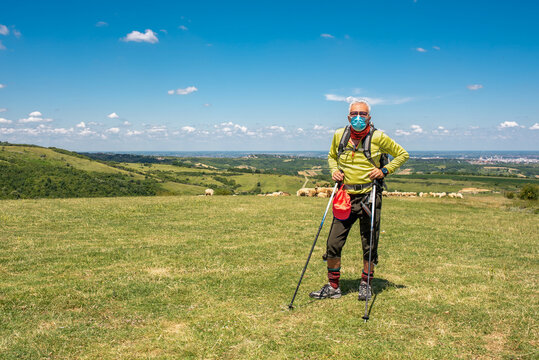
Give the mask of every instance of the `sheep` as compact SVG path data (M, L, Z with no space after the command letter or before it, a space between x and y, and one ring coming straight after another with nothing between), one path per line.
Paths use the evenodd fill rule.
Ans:
M206 189L205 192L205 196L213 196L214 194L214 190L212 189Z
M316 195L316 189L312 188L302 188L297 191L297 196L307 196L312 197Z

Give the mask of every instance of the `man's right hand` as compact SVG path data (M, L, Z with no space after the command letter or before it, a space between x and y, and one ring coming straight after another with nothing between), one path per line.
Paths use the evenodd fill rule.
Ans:
M344 173L342 171L338 170L335 170L332 175L332 179L337 182L340 182L344 180Z

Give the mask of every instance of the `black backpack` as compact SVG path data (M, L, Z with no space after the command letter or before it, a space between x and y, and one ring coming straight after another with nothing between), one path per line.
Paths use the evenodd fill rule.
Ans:
M365 157L376 167L376 165L371 156L371 142L373 133L377 130L374 126L371 126L369 133L364 137L362 144L362 151ZM346 126L339 144L338 149L337 159L339 160L345 149L348 144L351 134L350 125ZM383 153L380 158L380 169L389 163L388 153Z

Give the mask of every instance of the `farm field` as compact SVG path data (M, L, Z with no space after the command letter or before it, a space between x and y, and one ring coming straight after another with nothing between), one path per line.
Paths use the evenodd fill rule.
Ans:
M376 269L374 284L375 295L368 324L362 322L364 303L357 301L360 254L357 228L353 229L344 251L341 286L345 295L337 300L312 301L307 294L325 283L325 264L321 260L329 225L324 227L292 312L287 308L328 199L288 197L270 198L252 196L230 197L141 197L20 200L0 201L0 354L1 359L200 359L287 359L291 358L388 359L535 359L538 355L538 250L537 215L513 209L508 198L486 196L461 199L384 199L379 265Z

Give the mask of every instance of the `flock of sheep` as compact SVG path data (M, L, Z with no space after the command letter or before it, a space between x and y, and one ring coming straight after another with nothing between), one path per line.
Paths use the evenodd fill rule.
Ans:
M382 195L388 197L435 197L440 198L444 197L457 198L463 198L463 196L460 192L456 193L452 192L453 193L440 192L442 193L432 192L426 193L422 192L418 193L414 192L406 192L392 191L394 192L383 191ZM332 188L322 187L318 187L314 188L302 188L297 191L296 195L299 196L314 197L329 198L333 190ZM258 196L291 196L291 194L286 192L279 191L275 192L266 194L258 194ZM205 196L214 196L214 190L212 189L205 189Z
M388 197L436 197L440 198L444 197L457 198L463 198L463 195L460 193L449 193L443 192L439 193L433 192L426 193L420 192L419 194L416 192L403 192L395 191L391 192L383 191L382 195ZM321 197L326 198L330 197L332 192L332 188L327 188L322 187L318 188L303 188L298 190L296 194L298 196L317 197Z

